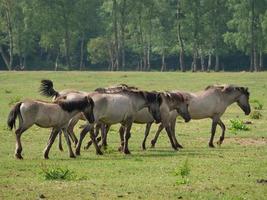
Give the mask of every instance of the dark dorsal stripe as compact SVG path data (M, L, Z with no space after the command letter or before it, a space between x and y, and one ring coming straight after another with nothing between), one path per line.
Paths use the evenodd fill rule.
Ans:
M71 112L75 110L82 111L87 105L88 107L88 102L89 104L87 97L85 97L80 100L71 101L69 100L63 101L59 100L57 103L62 109L66 111Z

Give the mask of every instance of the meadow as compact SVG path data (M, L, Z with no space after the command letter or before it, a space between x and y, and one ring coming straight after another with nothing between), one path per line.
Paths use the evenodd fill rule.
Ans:
M267 81L267 72L249 73L244 72L236 73L188 73L168 72L164 73L154 72L145 73L137 72L0 72L0 194L0 199L103 199L231 199L235 200L248 199L265 199L267 195L267 109ZM43 151L50 133L50 129L44 129L34 126L22 135L23 155L25 160L18 160L14 159L15 139L15 134L7 128L6 122L7 116L12 106L18 101L28 98L51 100L40 96L38 91L41 79L51 79L54 83L54 87L58 90L70 88L79 90L90 91L98 87L104 87L116 84L123 83L136 86L142 89L159 91L176 89L192 91L203 90L206 86L212 84L229 83L249 87L251 101L258 101L264 106L259 111L262 115L260 119L253 119L249 116L245 116L242 110L235 104L230 106L222 118L227 128L225 140L221 147L212 149L207 146L210 135L211 119L195 120L185 124L182 119L177 120L176 132L178 139L185 148L178 151L172 150L165 132L161 134L155 149L150 148L150 141L153 137L157 129L157 125L153 125L147 141L147 151L141 151L141 143L144 135L145 125L133 125L132 136L128 142L132 155L124 155L117 151L119 144L118 126L113 126L108 137L108 147L103 156L96 156L94 148L81 151L81 156L74 159L68 158L67 147L64 140L64 152L59 151L57 145L57 139L51 150L49 160L43 160ZM70 172L69 178L65 180L47 180L44 172L54 169L61 169ZM231 125L230 120L236 119L250 123L248 131L240 131L228 130ZM218 126L215 141L217 141L222 131ZM76 136L79 132L79 126L75 128ZM253 112L256 105L251 103ZM84 141L90 137L88 135Z

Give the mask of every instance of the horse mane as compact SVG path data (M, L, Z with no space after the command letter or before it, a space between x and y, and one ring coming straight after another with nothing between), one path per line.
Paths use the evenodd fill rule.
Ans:
M95 89L96 92L103 93L116 93L127 90L138 90L138 88L133 86L129 86L125 84L120 84L116 86L113 86L105 88L100 88L102 87Z
M55 103L59 105L62 109L68 112L71 112L75 110L82 111L87 105L88 107L88 102L89 104L87 97L82 98L78 100L63 100L61 99L65 99L66 96L63 96L63 97L56 100Z
M181 102L185 102L185 98L183 94L179 92L167 92L169 91L163 93L168 99L169 100L173 101L174 100Z
M230 85L224 84L226 85L210 85L205 88L205 90L213 89L217 89L221 91L222 92L231 92L235 90L237 90L241 92L241 93L247 95L245 96L249 96L250 94L248 90L248 88L236 86L234 85Z

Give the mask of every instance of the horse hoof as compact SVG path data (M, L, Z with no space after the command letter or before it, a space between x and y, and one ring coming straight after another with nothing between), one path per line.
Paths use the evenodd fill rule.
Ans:
M75 154L76 156L80 156L80 152L78 151L76 151Z
M124 150L124 154L127 154L128 155L132 153L127 149L128 150Z
M177 147L183 149L184 147L182 145L178 144L177 143Z
M151 148L154 148L155 146L155 141L153 140L151 140Z
M70 158L76 158L76 156L74 155L70 155Z
M120 146L119 148L118 146L118 151L121 152L122 150L122 146Z
M19 154L15 154L15 158L21 160L24 158Z
M209 144L210 149L211 148L215 148L216 147L212 144Z
M104 154L100 151L98 151L97 150L96 155L102 155Z

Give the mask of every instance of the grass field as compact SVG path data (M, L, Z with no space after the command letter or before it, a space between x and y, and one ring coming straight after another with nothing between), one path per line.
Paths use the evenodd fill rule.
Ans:
M266 199L267 193L267 184L256 182L261 179L267 180L267 97L267 73L158 73L154 72L148 73L123 72L117 73L97 72L0 72L0 162L0 199L105 199L259 199ZM51 150L50 160L44 160L42 153L49 135L49 130L34 126L23 134L22 139L24 161L14 159L15 139L15 134L7 129L6 121L9 110L14 103L25 98L46 99L38 94L40 80L45 78L53 80L57 90L69 88L90 91L97 87L123 83L136 86L148 90L168 90L179 89L193 91L203 90L208 84L223 83L230 83L249 87L251 98L259 100L263 104L262 119L252 119L244 114L237 105L230 106L222 118L228 128L230 124L230 119L239 119L253 122L249 125L250 131L239 131L234 134L232 130L227 129L225 141L223 145L214 149L208 148L208 141L210 136L211 120L204 120L192 121L188 123L178 120L176 130L180 142L185 148L177 152L172 150L165 133L161 135L155 149L141 150L141 142L143 138L145 125L134 125L129 145L132 154L126 156L116 151L119 144L118 126L113 126L108 138L108 149L103 156L96 156L93 147L87 151L81 150L81 156L75 159L68 158L67 147L64 142L64 152L60 152L57 147L57 140ZM45 180L43 170L54 168L68 169L74 173L70 180ZM150 146L150 142L158 126L154 125L148 138L147 146ZM183 180L180 169L185 169L188 173ZM218 127L215 142L220 134L220 130Z

